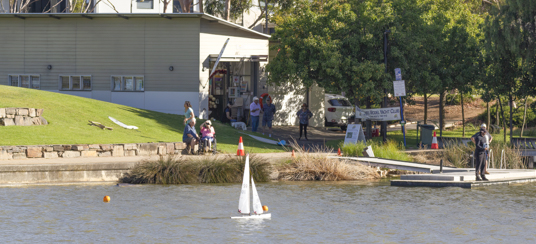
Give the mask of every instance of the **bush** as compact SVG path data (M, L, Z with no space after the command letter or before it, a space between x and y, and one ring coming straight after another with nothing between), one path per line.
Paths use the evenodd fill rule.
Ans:
M513 108L513 115L512 120L513 126L520 127L522 126L524 113L524 107L518 107L517 111ZM536 126L536 110L528 106L526 117L526 126L531 127ZM497 123L496 114L497 109L497 105L493 105L495 106L490 107L491 123L495 124ZM509 106L503 105L504 117L506 121L506 125L509 126L509 121L510 115L509 110ZM478 119L482 121L487 121L487 110L479 115ZM499 126L502 126L502 118L501 112L499 106L499 116L501 123Z
M445 104L448 105L461 105L461 101L460 94L447 94L445 100ZM464 104L467 104L476 101L476 98L471 95L466 94L466 95L462 96L464 97Z
M393 140L388 140L387 143L377 142L369 140L366 146L364 143L350 144L342 144L345 142L341 142L342 153L347 156L363 156L362 151L367 146L372 146L375 157L397 160L406 161L412 161L412 158L405 153L403 145L401 142L397 142Z

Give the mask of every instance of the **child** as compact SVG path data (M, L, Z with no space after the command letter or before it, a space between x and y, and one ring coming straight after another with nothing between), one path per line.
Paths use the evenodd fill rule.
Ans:
M215 131L211 124L211 122L210 120L206 120L201 126L201 130L202 136L201 140L207 140L208 142L209 150L211 147L211 143L213 142Z

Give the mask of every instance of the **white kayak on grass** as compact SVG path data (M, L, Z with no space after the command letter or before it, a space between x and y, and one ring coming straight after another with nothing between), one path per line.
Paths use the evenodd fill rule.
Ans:
M114 118L109 116L109 119L118 125L124 128L129 129L136 129L137 131L138 127L130 125L127 125L119 121Z
M261 202L259 197L253 180L250 176L249 161L249 153L246 157L243 180L241 188L241 192L239 200L238 212L242 214L241 216L232 216L231 219L258 219L271 218L271 213L264 213ZM250 188L253 196L253 213L251 213L250 204L251 199L250 196ZM250 185L250 179L251 181L251 188Z

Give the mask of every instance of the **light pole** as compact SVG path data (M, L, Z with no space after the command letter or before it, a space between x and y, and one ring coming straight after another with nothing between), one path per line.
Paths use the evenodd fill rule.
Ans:
M386 75L388 73L387 66L387 49L388 41L387 36L390 32L390 30L386 30L384 33L384 57L385 71ZM381 128L382 136L383 138L383 142L387 142L387 121L382 121ZM387 108L388 105L387 90L388 89L384 88L384 100L382 106L382 108Z

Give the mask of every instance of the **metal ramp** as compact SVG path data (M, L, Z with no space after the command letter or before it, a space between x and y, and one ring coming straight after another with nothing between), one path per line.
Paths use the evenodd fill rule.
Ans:
M436 173L440 171L441 167L437 165L433 165L427 164L404 161L387 159L374 157L331 157L333 158L346 159L344 160L354 161L369 166L380 167L401 170L420 172L427 173ZM456 168L443 166L443 170L454 171L461 170Z

